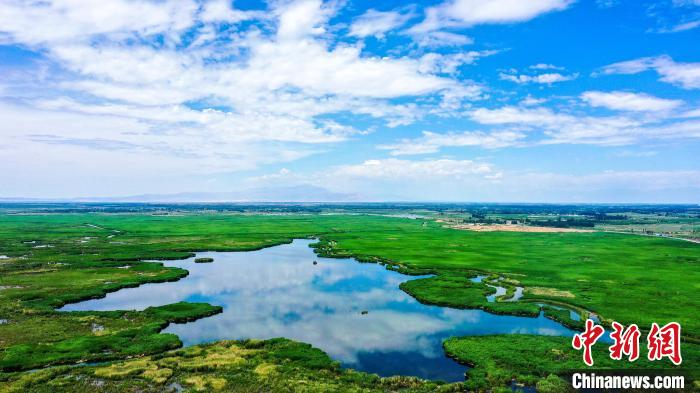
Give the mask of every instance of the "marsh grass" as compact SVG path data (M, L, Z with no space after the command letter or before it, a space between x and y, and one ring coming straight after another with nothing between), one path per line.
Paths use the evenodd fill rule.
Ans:
M403 392L458 392L463 390L462 384L447 384L422 380L411 377L380 378L375 375L342 369L320 350L309 345L284 339L262 340L227 341L193 347L135 359L115 362L111 365L75 367L61 367L39 371L31 374L23 373L5 374L4 381L0 379L0 392L50 391L55 392L85 391L89 387L94 391L124 392L139 391L148 392L163 391L164 387L176 384L192 391L263 392L382 392L386 391Z
M538 302L597 312L605 324L613 320L645 326L676 321L683 325L684 349L684 368L698 368L697 346L690 343L700 341L700 322L696 314L700 306L697 284L700 280L700 244L660 238L604 233L550 233L476 232L453 230L431 220L414 220L367 215L275 215L185 214L178 216L82 213L64 214L0 215L0 254L8 256L0 261L0 318L9 321L0 325L0 368L6 372L57 364L123 359L129 356L157 355L182 345L175 335L158 333L169 322L193 320L219 311L215 306L183 303L141 311L79 312L58 312L53 310L67 303L104 296L109 292L145 283L178 280L188 271L145 261L189 258L199 251L248 251L290 242L295 238L320 238L315 247L318 255L341 258L353 257L362 262L385 264L387 268L411 275L431 275L435 277L408 280L400 286L421 302L459 308L480 308L490 312L526 315L536 315ZM385 380L348 370L343 372L320 351L300 346L275 345L274 341L242 344L245 349L261 349L265 363L277 365L276 372L264 375L268 390L290 391L298 382L315 386L316 391L346 386L348 391L410 385L413 379ZM127 376L120 382L102 378L108 387L128 385L130 390L143 390L166 377L168 381L182 374L213 372L218 379L219 360L228 369L234 369L233 359L204 360L206 355L183 353L182 357L202 358L202 370L173 369L173 375L146 368L139 377ZM52 391L39 381L45 377L56 386L71 386L73 391L89 391L97 375L87 376L75 370L55 377L58 368L31 374L0 374L0 380L26 380L37 391ZM494 289L468 281L476 272L489 276L489 281L498 277L515 278L526 291L519 302L486 302L485 297ZM527 342L504 340L518 350L527 345L543 349L554 344L547 337L533 337ZM544 371L536 377L545 378L557 366L533 352L531 360ZM483 340L483 353L506 353L500 340ZM250 369L235 384L251 387L263 377ZM296 378L286 367L301 367L304 376ZM566 324L565 315L549 310L548 315ZM469 360L474 355L454 350L454 356ZM92 331L93 323L105 327L99 335ZM505 363L497 369L508 375L511 365ZM500 283L510 290L515 283L505 280Z

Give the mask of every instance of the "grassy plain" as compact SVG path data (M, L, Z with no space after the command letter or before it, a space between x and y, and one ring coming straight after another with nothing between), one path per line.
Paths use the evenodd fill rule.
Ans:
M143 283L176 280L188 272L140 260L182 258L203 250L228 251L252 250L288 242L295 238L319 237L318 253L338 257L352 256L366 262L382 262L404 273L436 275L432 278L410 281L401 287L423 302L457 307L482 308L492 312L532 315L537 312L536 302L547 302L595 312L605 321L616 320L622 323L636 323L643 329L651 323L681 322L684 337L692 342L700 339L700 322L695 315L700 307L700 245L678 240L597 232L577 233L472 232L449 229L432 220L415 220L368 215L314 215L173 214L169 215L84 213L80 214L25 214L0 215L0 254L8 257L0 259L0 318L8 322L0 324L0 368L6 372L52 364L105 360L158 353L181 345L177 337L157 332L170 321L202 317L218 311L210 306L182 303L175 309L157 309L140 312L55 312L57 306ZM491 289L468 280L478 273L504 277L509 286L518 285L526 287L522 301L514 303L486 303L485 296ZM697 352L693 348L685 358L684 367L698 368ZM456 356L478 363L484 361L455 352ZM512 336L504 336L516 349L519 344ZM484 345L498 345L495 341L484 340Z

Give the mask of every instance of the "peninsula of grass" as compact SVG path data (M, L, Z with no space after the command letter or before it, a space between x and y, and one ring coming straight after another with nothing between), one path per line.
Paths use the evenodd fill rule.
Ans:
M466 276L441 275L433 277L411 280L400 284L400 288L423 303L456 308L479 309L492 313L535 317L539 315L540 307L534 303L516 302L488 302L486 297L495 293L495 289L482 283L471 282Z
M195 258L194 261L196 263L210 263L214 262L214 259L210 257L197 257L199 258Z
M584 330L585 324L584 319L576 320L572 319L571 316L570 310L553 307L545 305L542 309L544 313L544 316L560 323L568 328L581 331Z

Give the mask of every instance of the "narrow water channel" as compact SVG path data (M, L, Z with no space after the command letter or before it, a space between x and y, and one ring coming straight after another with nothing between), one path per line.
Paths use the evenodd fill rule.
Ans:
M296 240L292 243L250 252L202 252L196 256L214 258L213 263L195 263L193 258L176 261L165 261L165 265L187 269L191 273L179 281L144 285L111 293L104 298L66 305L61 311L142 309L181 301L204 302L225 307L223 313L185 324L172 324L164 331L177 334L186 346L225 339L286 337L311 344L323 350L344 366L385 376L409 375L452 382L463 380L467 368L446 357L442 349L442 341L451 336L499 334L573 335L574 332L543 316L535 318L493 315L479 310L461 310L421 304L398 288L400 283L415 278L387 270L381 265L357 262L352 259L319 258L309 246L312 240Z

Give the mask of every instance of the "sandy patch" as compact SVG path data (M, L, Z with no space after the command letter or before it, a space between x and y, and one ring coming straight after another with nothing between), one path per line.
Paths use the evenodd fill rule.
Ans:
M532 232L551 233L574 232L595 232L591 230L568 228L560 228L550 227L532 226L509 224L456 224L451 226L451 228L462 230L467 230L483 232L501 231L516 232Z
M568 291L557 290L553 288L539 287L529 287L524 290L528 293L537 296L548 296L557 297L574 298L575 296L574 294Z
M11 289L20 289L24 288L22 286L12 285L0 285L0 290Z

